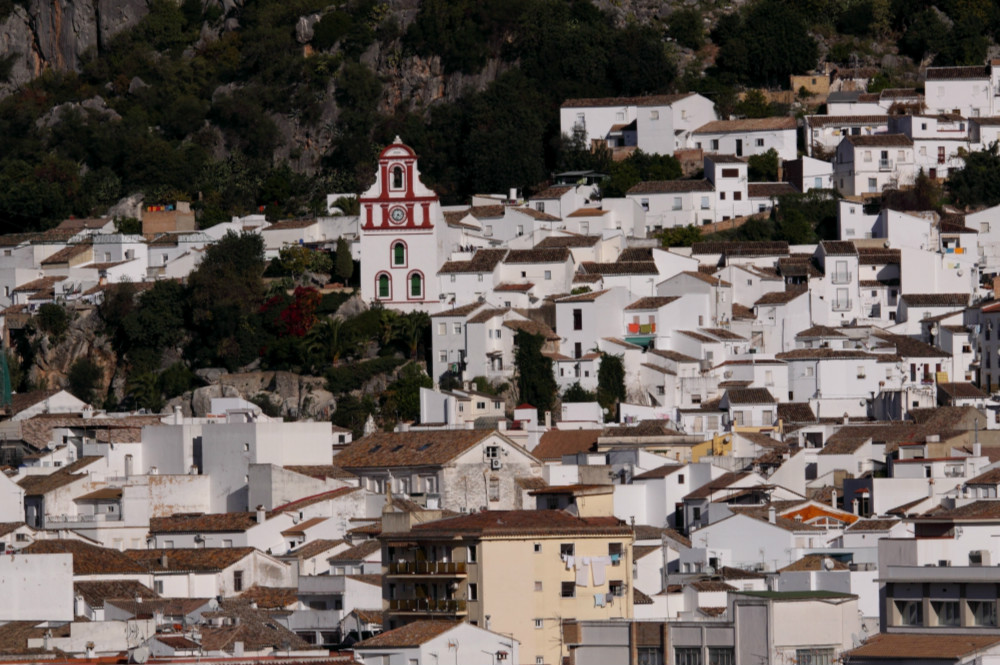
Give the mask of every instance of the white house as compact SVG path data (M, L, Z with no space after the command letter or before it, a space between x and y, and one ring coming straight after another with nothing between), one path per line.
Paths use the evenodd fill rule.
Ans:
M355 658L365 665L393 665L397 663L419 664L445 661L450 656L454 662L471 665L495 665L499 662L519 663L519 641L508 635L502 635L460 620L437 620L421 619L358 642L352 646Z
M696 147L708 152L734 155L738 157L762 154L771 149L775 150L781 160L794 160L797 156L796 121L791 117L768 117L737 120L719 120L703 125L693 132L692 137Z
M868 136L847 136L838 145L834 161L834 185L844 196L856 196L881 193L885 188L895 188L913 183L916 168L913 152L913 140L903 134L885 134Z

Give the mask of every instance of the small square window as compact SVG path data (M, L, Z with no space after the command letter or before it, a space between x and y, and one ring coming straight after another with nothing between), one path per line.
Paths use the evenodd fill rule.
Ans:
M534 543L533 548L535 553L540 553L542 550L542 544L540 543Z
M543 619L537 618L535 619L534 620L534 628L539 629L543 628Z
M543 590L543 582L537 579L534 583L534 591L539 592Z
M561 597L566 598L571 598L575 597L576 585L574 581L565 581L561 583Z

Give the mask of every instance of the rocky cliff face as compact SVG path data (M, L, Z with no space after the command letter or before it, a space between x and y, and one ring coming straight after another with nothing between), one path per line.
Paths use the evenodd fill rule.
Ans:
M23 5L17 5L9 16L0 25L0 57L15 57L9 81L4 87L8 90L26 83L46 70L78 70L83 54L90 50L97 50L118 32L133 26L147 13L148 0L30 0Z

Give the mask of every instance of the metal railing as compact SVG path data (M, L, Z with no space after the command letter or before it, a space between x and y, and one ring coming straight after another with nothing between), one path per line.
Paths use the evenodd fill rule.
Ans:
M417 598L413 599L389 599L389 610L395 612L422 612L456 614L466 612L466 601L457 599L438 599Z
M424 561L422 562L398 562L389 564L389 574L394 575L465 575L467 572L465 562L442 562Z
M846 311L851 309L851 299L845 300L834 300L832 304L832 309L835 311Z
M892 171L892 164L891 160L887 159L879 159L879 171Z

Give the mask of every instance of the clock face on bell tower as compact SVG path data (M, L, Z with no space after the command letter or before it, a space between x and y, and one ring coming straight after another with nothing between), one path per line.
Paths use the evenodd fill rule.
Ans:
M396 206L391 209L389 214L391 222L395 224L400 224L404 222L406 218L406 210L400 206Z

